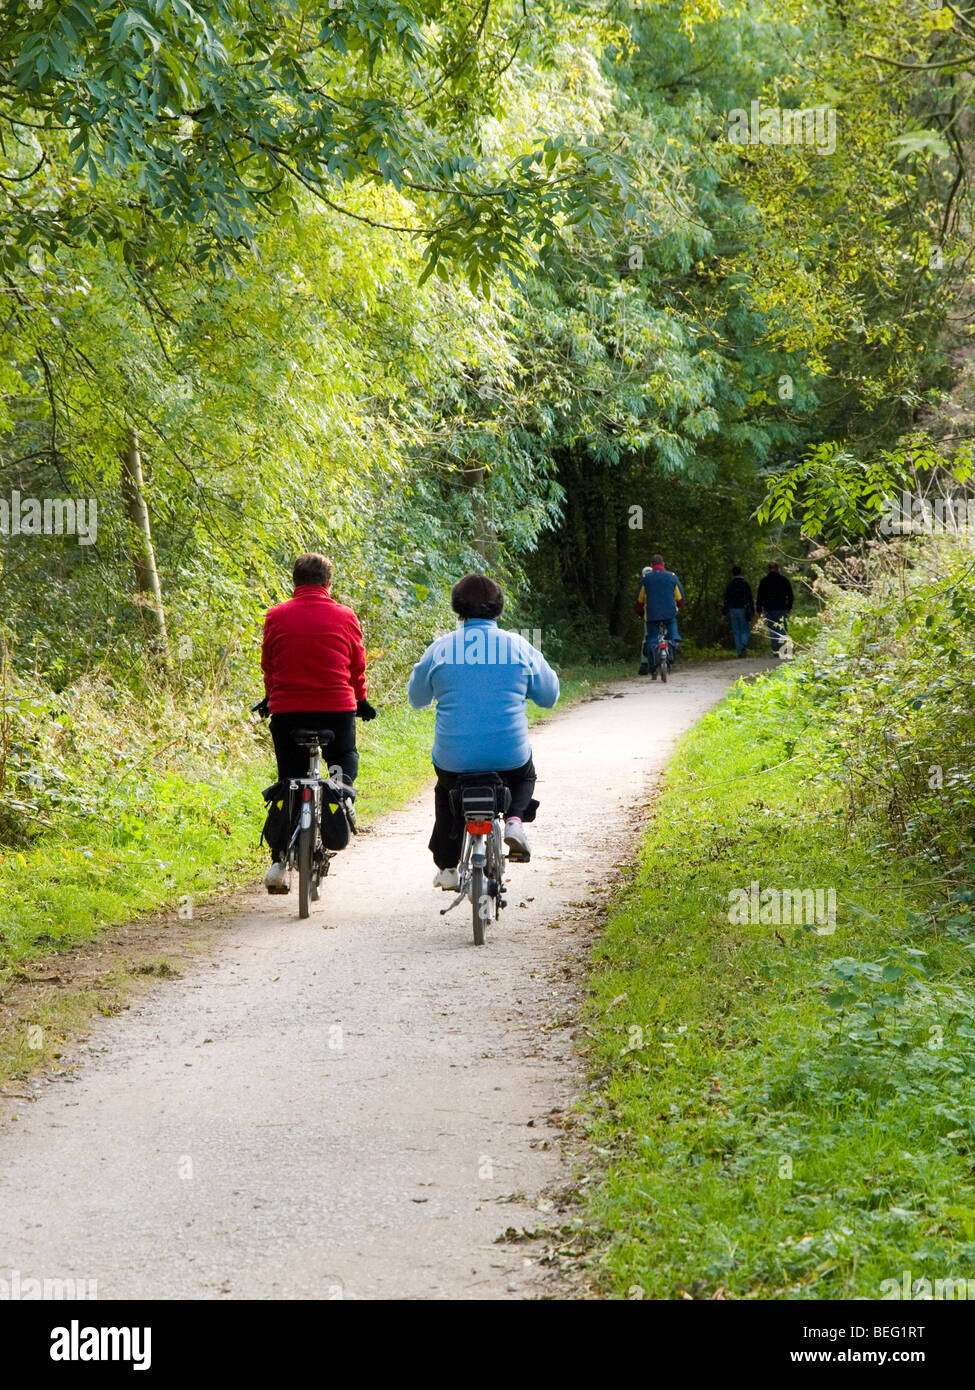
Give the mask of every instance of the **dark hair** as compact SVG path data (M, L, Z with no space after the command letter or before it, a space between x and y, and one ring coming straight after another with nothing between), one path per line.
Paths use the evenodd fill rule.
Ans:
M316 585L328 588L331 582L333 573L333 564L329 559L319 553L311 552L299 556L294 563L293 572L293 582L295 587L303 585Z
M504 608L504 597L501 589L495 581L483 574L469 574L455 584L451 592L451 605L455 613L464 620L473 619L493 619L499 617Z
M733 576L738 576L742 573L741 566L736 564L732 568L732 572Z
M650 556L650 562L651 566L664 564L664 560L662 554L655 554Z
M778 571L779 567L778 562L771 561L767 564L770 571Z

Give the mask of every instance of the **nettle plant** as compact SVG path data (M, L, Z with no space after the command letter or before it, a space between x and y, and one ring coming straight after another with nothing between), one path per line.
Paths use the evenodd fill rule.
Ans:
M831 962L822 983L831 1011L823 1026L827 1045L799 1064L800 1084L811 1094L824 1095L834 1087L836 1102L864 1099L878 1103L924 1097L929 1108L929 1121L940 1133L940 1141L953 1151L969 1152L972 1141L968 1080L975 1058L975 1006L969 989L939 981L936 988L929 984L925 950L899 947L876 961L841 958Z
M73 800L72 780L59 743L62 727L55 716L48 693L31 689L15 675L6 636L0 631L0 843L23 843L37 830L51 827L51 810L57 802Z

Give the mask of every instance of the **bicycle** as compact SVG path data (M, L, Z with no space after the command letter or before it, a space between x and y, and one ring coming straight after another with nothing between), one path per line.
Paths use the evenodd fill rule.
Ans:
M318 901L320 880L328 874L333 851L326 848L322 839L322 793L325 782L320 775L322 752L334 738L334 731L326 729L312 730L299 729L292 732L292 742L308 750L309 764L306 777L288 779L289 798L300 795L300 812L286 852L285 862L290 870L298 868L298 886L299 918L306 919L310 914L310 903Z
M448 907L440 911L445 916L467 897L471 900L474 945L484 945L486 923L497 919L505 906L503 817L510 804L510 793L497 774L469 774L459 779L451 795L464 821L465 828L458 872L460 881L457 895Z
M299 917L305 920L310 914L310 903L318 901L320 880L328 874L331 858L357 831L353 788L345 779L340 765L328 770L328 778L321 778L321 754L335 738L334 730L324 729L294 729L289 736L295 744L308 749L309 763L306 778L285 778L265 790L264 797L269 812L261 838L273 845L279 842L277 825L270 837L267 830L274 816L279 822L283 816L289 837L287 845L281 856L290 877L287 886L268 890L273 893L289 893L291 873L297 868L299 879ZM322 818L323 792L327 789L335 794L335 814L344 816L346 832L339 846L331 848L326 844ZM270 718L269 700L266 695L250 708L262 721ZM293 813L294 797L301 792L300 811L296 821ZM275 808L279 803L281 813L275 817Z
M310 905L319 900L321 879L327 876L332 858L338 849L329 846L323 823L324 794L334 795L334 814L345 816L347 826L343 844L356 830L353 791L341 780L342 772L336 768L336 776L321 777L322 752L334 738L334 731L326 729L297 729L290 735L296 745L307 749L309 762L307 776L286 778L264 792L270 806L279 804L289 838L280 856L289 874L288 886L269 891L285 893L290 891L290 876L296 869L298 876L299 918L304 919L310 915Z
M645 643L647 662L651 679L655 681L659 677L662 683L666 683L670 668L673 664L675 657L672 644L669 638L669 622L661 621L657 624L658 630L655 640L651 640L650 632L648 627Z

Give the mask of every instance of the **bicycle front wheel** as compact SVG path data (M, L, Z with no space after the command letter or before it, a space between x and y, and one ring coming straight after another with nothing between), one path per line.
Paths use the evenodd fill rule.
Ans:
M299 834L298 845L299 895L299 918L304 919L309 917L313 866L312 859L314 839L314 824L301 830Z

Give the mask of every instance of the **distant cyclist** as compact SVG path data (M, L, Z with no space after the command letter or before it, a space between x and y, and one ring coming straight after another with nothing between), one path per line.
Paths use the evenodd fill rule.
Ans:
M544 707L554 707L559 695L559 679L538 650L519 634L498 628L505 598L497 582L482 574L469 574L455 584L451 596L453 610L463 622L456 630L433 641L414 668L408 684L409 703L418 710L436 702L435 736L432 755L437 777L435 792L435 824L429 845L437 870L433 886L452 891L459 886L458 865L463 843L463 824L454 815L449 796L461 773L496 771L512 793L504 834L510 862L529 862L531 853L523 822L533 820L538 803L533 798L536 779L526 713L526 699Z
M645 618L645 630L639 674L647 674L649 670L648 642L655 633L659 622L668 623L668 636L675 658L679 653L680 639L677 623L677 611L684 606L685 596L682 584L674 573L666 569L662 554L651 555L650 566L643 570L636 598L636 611Z
M270 609L265 617L262 648L262 667L279 780L304 777L308 767L308 751L292 742L292 730L330 728L336 736L325 752L330 766L337 766L350 787L358 774L355 716L368 720L377 712L368 702L365 675L366 660L360 624L354 612L330 597L333 563L319 553L306 553L296 560L293 569L294 597ZM270 893L288 892L288 873L282 859L275 853L264 881Z

